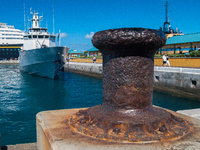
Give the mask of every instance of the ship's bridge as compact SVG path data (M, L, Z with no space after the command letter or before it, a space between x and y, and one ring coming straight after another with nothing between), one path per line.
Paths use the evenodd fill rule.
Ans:
M49 34L47 30L47 28L30 28L29 31L29 33L33 33L44 34Z

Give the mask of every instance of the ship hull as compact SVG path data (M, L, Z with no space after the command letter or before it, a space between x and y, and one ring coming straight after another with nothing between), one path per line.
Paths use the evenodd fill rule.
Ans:
M47 47L49 48L44 48L29 50L21 50L19 53L19 62L20 70L24 72L28 73L32 75L36 75L38 76L45 77L53 79L58 72L63 66L64 65L66 60L67 48L65 47Z

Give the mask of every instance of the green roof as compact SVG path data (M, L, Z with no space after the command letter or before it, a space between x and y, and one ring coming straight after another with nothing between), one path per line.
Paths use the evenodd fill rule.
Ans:
M69 50L68 54L75 54L73 53L77 54L78 52L78 54L83 53L75 49L71 49L73 50Z
M194 34L190 34L180 35L174 36L168 39L167 40L166 45L173 44L187 43L196 42L200 42L200 33L192 33Z
M94 51L100 51L96 48L94 47L92 48L86 51L89 51L87 52Z

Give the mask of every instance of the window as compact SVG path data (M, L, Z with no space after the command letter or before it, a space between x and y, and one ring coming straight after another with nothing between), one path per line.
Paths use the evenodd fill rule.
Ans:
M50 36L50 40L55 40L55 36Z
M37 38L37 35L33 35L33 38Z
M43 36L41 35L39 35L38 38L43 38Z

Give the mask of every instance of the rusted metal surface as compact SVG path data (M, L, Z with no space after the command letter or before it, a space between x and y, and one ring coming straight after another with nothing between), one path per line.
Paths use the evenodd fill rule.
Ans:
M153 90L153 73L154 66L153 57L156 51L165 44L166 40L164 33L162 31L138 28L123 28L121 29L117 29L101 31L95 34L92 39L93 45L101 51L103 55L103 103L100 105L92 107L86 110L82 110L73 115L70 120L70 126L76 131L88 136L104 140L107 139L107 140L123 142L147 142L164 141L170 139L176 139L185 135L189 130L189 124L182 119L175 116L163 109L152 106Z

